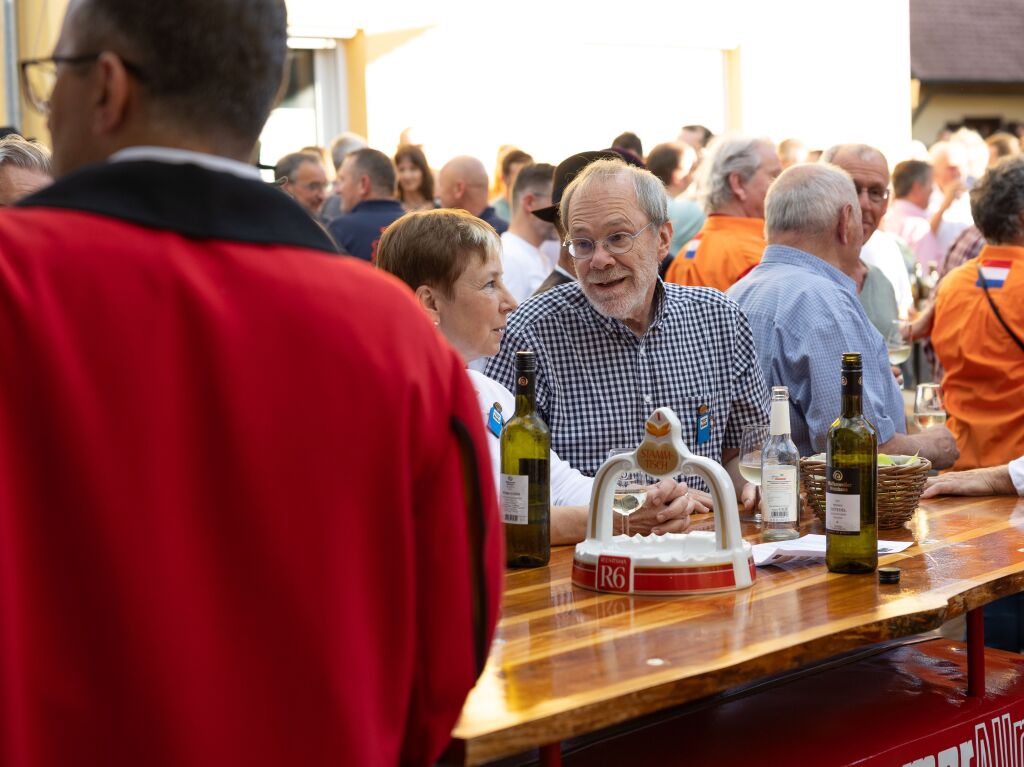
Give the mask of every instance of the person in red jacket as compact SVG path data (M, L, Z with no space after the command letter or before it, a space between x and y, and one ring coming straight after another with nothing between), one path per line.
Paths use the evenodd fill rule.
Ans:
M49 111L58 181L0 216L0 764L9 767L64 765L431 765L441 752L485 659L496 618L503 566L501 529L476 400L459 358L432 327L403 285L356 260L338 258L329 239L299 206L245 165L279 88L287 54L284 0L72 0L51 61L26 64L33 102ZM32 69L56 66L52 93Z

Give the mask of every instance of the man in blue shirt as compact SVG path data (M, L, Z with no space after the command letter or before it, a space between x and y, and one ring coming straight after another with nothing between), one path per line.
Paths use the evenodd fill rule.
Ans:
M800 165L786 170L770 188L766 201L766 236L768 245L761 263L728 291L749 320L766 384L790 387L793 439L803 456L824 450L828 428L840 412L840 359L843 352L860 352L864 363L864 415L877 429L880 453L922 455L937 468L948 468L958 456L954 438L944 425L907 436L903 400L891 370L885 342L879 332L871 325L858 299L853 274L857 273L863 236L860 207L854 182L846 172L832 165Z
M401 204L395 197L396 175L394 165L389 157L378 150L367 148L346 154L339 171L336 185L343 215L331 222L328 230L343 252L367 261L375 262L376 246L384 229L404 214Z

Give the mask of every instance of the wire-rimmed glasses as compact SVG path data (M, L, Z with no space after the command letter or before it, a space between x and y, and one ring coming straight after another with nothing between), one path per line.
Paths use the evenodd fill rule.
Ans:
M570 238L563 243L568 249L569 255L575 260L586 260L593 257L599 245L612 255L623 255L631 250L637 237L655 222L651 221L635 233L623 232L615 232L600 240L595 240L588 238Z

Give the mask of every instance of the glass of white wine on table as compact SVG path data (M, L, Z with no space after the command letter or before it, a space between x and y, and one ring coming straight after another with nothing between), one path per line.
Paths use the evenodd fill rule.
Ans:
M917 385L914 408L914 418L917 425L921 430L940 425L944 425L946 421L946 414L943 404L940 385L936 383L925 383Z
M618 478L614 495L613 506L613 511L617 514L622 516L622 532L628 536L630 534L629 527L629 516L643 506L647 496L649 486L657 481L642 471L626 471ZM607 457L611 458L617 455L633 453L635 449L625 448L610 449Z
M748 482L760 486L762 481L762 462L761 458L762 450L769 437L769 425L749 425L744 427L741 442L739 470L742 477ZM762 519L759 504L753 510L751 516L741 517L741 521L760 523Z
M887 350L890 364L894 366L900 366L909 359L912 349L912 344L908 339L909 335L910 321L903 319L897 319L892 322L890 330L886 338Z

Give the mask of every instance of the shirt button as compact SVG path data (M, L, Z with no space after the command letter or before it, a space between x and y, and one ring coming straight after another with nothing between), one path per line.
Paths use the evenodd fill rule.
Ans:
M652 404L653 399L652 399L651 395L648 394L644 396L644 403L650 405L648 404Z

